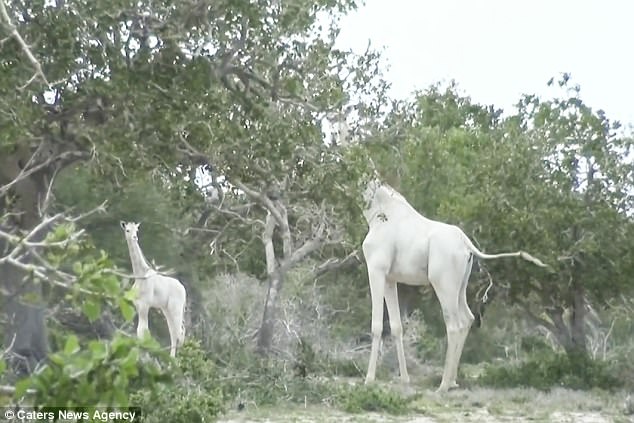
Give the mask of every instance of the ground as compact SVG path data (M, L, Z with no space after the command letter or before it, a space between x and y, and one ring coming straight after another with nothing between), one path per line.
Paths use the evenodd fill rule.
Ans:
M415 393L415 398L408 413L403 415L392 415L384 413L373 413L352 414L341 411L327 405L319 406L302 406L293 405L268 408L259 408L255 405L247 406L245 410L229 412L218 420L226 423L249 422L296 422L300 423L319 422L374 422L378 423L401 422L433 423L474 422L482 423L513 422L586 423L634 423L634 415L625 414L624 404L627 396L626 392L609 393L602 391L589 391L583 392L557 388L548 393L530 389L511 389L499 390L483 388L456 389L444 395L439 395L430 390L423 389Z

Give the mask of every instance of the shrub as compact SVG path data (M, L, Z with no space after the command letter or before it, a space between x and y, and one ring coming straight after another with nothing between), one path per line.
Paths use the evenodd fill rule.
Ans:
M76 336L70 335L67 339L64 349L51 355L48 364L40 371L16 383L15 399L19 400L28 389L34 389L35 393L32 398L32 403L36 408L48 406L52 404L63 407L82 407L86 406L125 407L129 405L129 393L144 386L149 386L169 380L169 373L156 364L159 361L168 361L169 357L151 337L141 340L117 334L110 342L90 341L83 347Z
M487 366L478 380L479 384L505 388L518 386L531 387L543 390L547 390L555 386L561 386L573 389L582 389L599 388L611 390L621 387L623 383L610 371L608 362L594 360L583 354L567 354L550 351L542 350L533 354L525 361L518 365L508 366L493 365Z
M211 421L225 410L223 390L219 380L216 366L201 348L199 342L191 339L185 342L178 352L172 383L149 386L133 394L130 400L131 404L140 407L143 413L141 421L149 423L157 423L166 421L178 423Z
M385 412L396 415L407 413L410 399L405 398L393 391L376 386L356 385L358 386L347 386L340 389L336 398L337 405L347 412L351 413L374 412Z

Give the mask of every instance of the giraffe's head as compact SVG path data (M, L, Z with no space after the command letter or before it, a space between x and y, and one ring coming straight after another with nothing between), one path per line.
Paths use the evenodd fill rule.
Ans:
M140 225L140 223L128 222L120 221L120 225L122 229L124 232L126 238L137 241L138 239L138 229Z

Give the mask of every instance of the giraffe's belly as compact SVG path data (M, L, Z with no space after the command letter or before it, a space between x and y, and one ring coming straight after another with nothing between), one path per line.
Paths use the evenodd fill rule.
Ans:
M414 286L421 286L425 285L429 283L426 272L422 271L416 272L409 272L405 273L401 272L391 272L387 275L387 279L392 282L396 282Z

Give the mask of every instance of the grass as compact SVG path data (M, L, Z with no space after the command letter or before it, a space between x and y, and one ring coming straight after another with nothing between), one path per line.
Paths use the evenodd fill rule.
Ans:
M273 422L277 421L294 422L407 422L431 423L436 422L476 422L480 423L497 422L560 422L598 423L607 422L633 422L632 416L625 415L623 406L627 392L609 393L601 390L577 391L557 387L548 392L525 388L497 389L476 387L453 390L443 395L436 394L429 387L423 388L416 386L404 388L397 383L381 381L376 384L376 389L366 392L384 392L391 401L396 401L400 408L403 404L393 398L402 398L406 405L396 413L390 413L389 410L369 411L354 409L355 413L347 413L341 405L331 402L318 405L279 404L275 407L248 406L242 411L232 410L219 420L225 422ZM364 397L365 388L360 379L352 388L362 392L351 398L358 400ZM351 381L340 381L348 387Z

